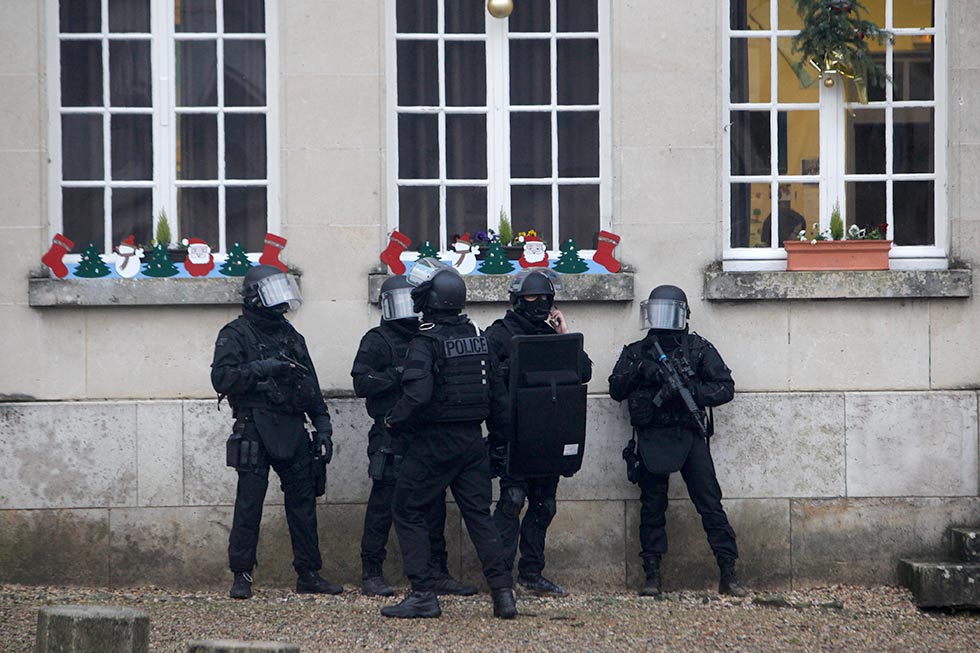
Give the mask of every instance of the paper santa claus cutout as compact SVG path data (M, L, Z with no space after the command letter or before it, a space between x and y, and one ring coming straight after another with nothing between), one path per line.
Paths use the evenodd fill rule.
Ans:
M519 261L522 268L543 267L548 267L549 259L544 242L539 238L535 236L526 236L524 243L524 252Z
M114 265L117 272L122 278L133 278L141 271L141 260L144 256L144 249L136 247L134 235L130 235L114 248L115 250L108 258L110 263Z
M181 241L187 248L187 254L184 264L185 269L191 276L198 277L207 276L215 267L213 254L210 247L204 240L197 238L192 238Z

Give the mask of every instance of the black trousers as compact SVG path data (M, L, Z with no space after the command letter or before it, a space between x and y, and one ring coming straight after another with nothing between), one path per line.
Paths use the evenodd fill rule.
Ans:
M492 495L489 461L478 422L468 423L435 423L418 429L408 446L398 474L394 502L394 522L404 561L404 569L414 591L430 591L436 579L432 571L429 532L426 518L435 502L444 501L446 488L450 488L482 565L483 573L491 589L513 587L512 575L505 567L500 539L490 514Z
M716 557L736 559L738 555L735 533L722 506L722 495L708 445L703 438L695 437L690 451L680 471L695 507L699 513L708 542ZM641 557L646 561L652 558L659 558L667 552L666 513L668 502L668 487L669 475L652 474L641 464L639 485L641 490L641 513L640 527Z
M311 467L311 457L307 447L300 447L290 460L269 460L267 454L262 452L263 463L253 471L239 471L233 522L229 540L229 565L232 572L249 572L256 566L256 552L264 501L268 487L269 463L279 477L284 494L285 512L292 545L294 569L298 572L306 570L318 571L322 565L318 542L316 507Z
M560 476L520 478L505 474L500 479L500 495L494 512L493 519L501 538L505 554L505 562L508 570L512 570L518 547L522 556L518 564L520 576L539 576L545 567L544 553L547 530L556 513L556 492ZM526 498L528 507L522 521L519 516Z
M362 574L364 578L381 575L384 561L387 553L386 548L393 519L393 503L395 492L394 456L389 453L385 468L384 477L380 480L374 480L368 500L361 543ZM446 518L445 491L441 500L435 500L426 515L426 522L429 533L430 563L434 575L438 578L448 575L448 556L444 534Z

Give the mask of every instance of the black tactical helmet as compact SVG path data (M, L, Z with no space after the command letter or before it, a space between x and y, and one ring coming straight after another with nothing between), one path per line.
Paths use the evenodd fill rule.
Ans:
M382 285L379 292L379 302L382 312L382 317L385 321L417 317L412 307L411 291L413 287L404 275L398 275L387 278Z
M454 269L446 269L437 271L429 280L414 288L411 293L415 311L423 313L427 310L460 310L465 306L466 296L466 285L461 276Z
M259 281L276 274L282 274L281 270L273 266L265 265L259 265L250 267L243 279L242 293L244 305L253 308L262 308L263 306L258 290Z
M541 295L546 296L553 300L556 289L554 283L547 273L542 270L538 270L532 269L530 272L522 276L518 276L511 285L509 294L511 303L516 306L521 297L536 295Z
M652 289L647 301L641 303L640 310L641 328L655 329L682 330L686 328L690 312L686 295L682 289L672 285L662 285Z

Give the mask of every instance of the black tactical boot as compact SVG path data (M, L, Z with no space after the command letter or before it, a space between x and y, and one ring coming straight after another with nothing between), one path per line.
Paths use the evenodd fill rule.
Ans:
M516 601L513 589L509 588L499 588L491 590L493 605L493 615L498 618L505 619L514 619L517 615Z
M331 583L324 579L315 571L304 570L298 573L296 588L296 593L333 594L338 594L343 592L343 587L337 584Z
M384 577L379 575L362 578L362 594L366 596L394 596L394 590L389 586Z
M455 579L447 573L446 573L435 580L434 591L436 595L446 595L469 596L477 594L478 590L475 586L463 583Z
M661 580L661 562L659 558L649 558L644 561L645 581L644 585L639 591L639 595L657 598L662 597Z
M442 614L436 594L431 591L412 591L398 604L382 608L380 612L384 616L398 618L437 618Z
M564 589L541 575L537 574L535 575L520 575L518 578L519 585L530 592L538 596L543 596L562 597L567 595Z
M248 599L252 597L252 575L248 572L235 572L233 584L229 592L229 596L234 599Z
M735 570L735 560L726 558L719 558L718 562L720 573L719 594L737 597L744 597L748 595L748 590L738 579Z

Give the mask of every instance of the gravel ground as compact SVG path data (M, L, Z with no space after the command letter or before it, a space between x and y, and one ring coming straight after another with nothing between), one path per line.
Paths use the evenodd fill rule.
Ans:
M0 651L33 651L37 608L42 605L82 603L122 605L142 610L151 617L151 651L186 651L186 642L196 639L278 640L299 644L303 651L564 651L862 651L980 651L980 613L923 612L915 609L906 590L891 587L861 588L838 586L788 593L759 593L745 599L730 599L703 592L672 593L657 601L622 593L579 592L563 599L542 599L519 595L520 617L511 623L492 619L489 596L442 599L443 617L435 620L390 620L379 616L378 608L400 599L368 599L350 590L337 597L302 596L282 590L259 590L251 601L232 601L219 592L182 592L157 588L117 589L0 585Z

